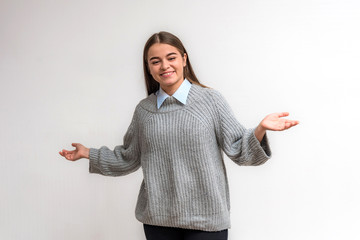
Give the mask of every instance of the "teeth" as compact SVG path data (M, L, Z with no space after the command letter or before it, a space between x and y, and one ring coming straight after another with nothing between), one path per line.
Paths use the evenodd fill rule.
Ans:
M171 72L162 74L160 75L164 76L168 76L172 74L174 72Z

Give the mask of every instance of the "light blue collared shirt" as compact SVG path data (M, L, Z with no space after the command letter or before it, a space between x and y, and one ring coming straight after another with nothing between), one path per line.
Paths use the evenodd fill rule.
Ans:
M176 91L172 96L185 105L186 103L187 98L192 84L186 79L185 79L178 89ZM169 96L164 90L160 87L158 91L155 93L157 97L157 108L159 109L163 103Z

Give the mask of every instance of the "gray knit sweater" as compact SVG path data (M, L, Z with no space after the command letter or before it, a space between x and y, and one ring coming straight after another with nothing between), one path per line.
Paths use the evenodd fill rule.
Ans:
M99 149L90 148L90 172L104 175L115 176L125 175L135 171L141 166L143 171L144 180L141 185L136 210L136 217L139 221L147 224L210 231L219 231L230 227L230 216L229 189L222 151L238 165L260 165L269 159L271 154L266 135L261 143L256 139L253 129L245 129L235 118L229 106L220 93L214 90L193 84L188 95L187 104L184 105L171 96L167 98L159 110L156 106L156 95L152 94L137 105L132 121L124 138L123 145L117 146L113 151L104 146Z

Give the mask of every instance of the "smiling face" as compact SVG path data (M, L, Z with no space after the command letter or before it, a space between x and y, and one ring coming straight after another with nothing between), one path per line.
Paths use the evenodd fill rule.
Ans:
M153 78L159 83L161 88L168 94L171 95L176 92L178 88L182 83L184 79L184 68L186 65L186 61L187 55L182 56L177 48L167 44L157 43L150 47L147 55L148 57L147 59L148 69Z

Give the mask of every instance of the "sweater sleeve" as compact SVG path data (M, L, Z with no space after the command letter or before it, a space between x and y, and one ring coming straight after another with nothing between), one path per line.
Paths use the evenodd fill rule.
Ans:
M111 150L105 146L101 147L100 149L90 148L89 158L90 162L89 167L89 172L109 176L121 176L129 174L139 169L140 165L140 152L138 134L137 122L136 118L136 114L134 114L132 121L124 137L123 141L123 145L119 145L114 148L114 150Z
M213 89L212 94L217 111L217 121L216 132L218 143L227 156L237 164L240 165L254 166L264 164L271 156L271 152L266 134L261 142L259 142L255 135L255 128L249 129L244 128L236 119L230 107L222 95Z

